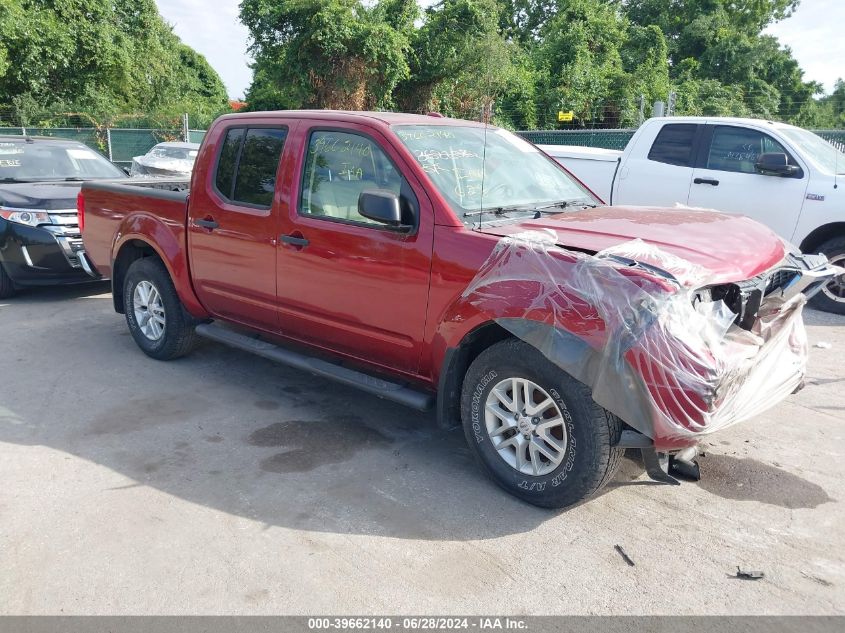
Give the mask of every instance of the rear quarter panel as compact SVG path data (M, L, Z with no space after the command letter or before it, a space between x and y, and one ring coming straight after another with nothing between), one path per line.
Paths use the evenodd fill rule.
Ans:
M115 260L124 246L140 241L152 248L162 260L169 272L179 296L188 311L194 316L203 317L207 314L193 293L186 248L187 193L156 190L146 190L132 191L132 185L101 185L83 186L83 194L85 202L85 224L83 232L83 240L87 253L97 269L103 276L112 278Z

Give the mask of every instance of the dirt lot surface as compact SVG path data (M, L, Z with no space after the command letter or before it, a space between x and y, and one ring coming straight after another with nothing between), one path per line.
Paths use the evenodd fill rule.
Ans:
M711 437L706 443L702 482L673 487L650 483L633 460L626 460L618 477L600 497L567 512L548 512L517 502L490 483L472 462L461 433L437 431L434 418L209 342L188 358L166 364L148 359L136 347L102 285L33 291L0 303L0 345L3 361L0 395L0 614L374 613L663 614L840 614L845 612L845 437L845 318L808 312L810 343L829 342L830 349L812 348L807 388L760 417ZM736 567L766 572L760 581L735 579ZM613 546L620 545L636 565L630 568Z

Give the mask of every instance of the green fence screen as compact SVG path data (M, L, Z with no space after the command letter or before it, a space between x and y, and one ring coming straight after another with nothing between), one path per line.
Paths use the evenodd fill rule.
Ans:
M539 145L569 145L595 147L622 151L636 130L632 129L600 129L598 130L557 130L535 131L519 131L519 135L532 142Z
M201 143L205 136L206 132L205 130L189 130L189 142L196 143Z
M144 154L156 144L164 141L183 140L183 130L124 129L114 128L109 129L83 128L10 128L0 127L0 134L23 134L53 136L80 141L97 150L114 162L126 166L130 165L133 157ZM636 130L632 129L598 129L594 130L537 130L516 132L521 136L536 144L584 146L618 150L624 149ZM845 152L845 130L815 130L814 132L840 149ZM200 143L204 138L205 130L188 130L189 142Z
M34 128L26 127L26 134L33 136L49 136L78 141L96 149L102 150L106 148L98 146L97 130L93 128Z

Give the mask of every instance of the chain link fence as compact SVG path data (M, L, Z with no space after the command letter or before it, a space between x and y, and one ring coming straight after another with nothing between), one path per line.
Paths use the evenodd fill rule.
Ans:
M0 134L24 134L32 136L48 136L78 141L98 151L114 163L127 167L131 165L133 157L144 155L156 144L167 141L185 141L184 131L179 129L173 130L127 128L53 128L28 127L24 128L0 127ZM189 142L200 143L205 134L205 130L187 130Z
M200 143L204 137L205 130L177 128L171 129L100 127L0 127L0 134L51 136L79 141L98 151L115 163L124 166L130 166L133 157L143 155L158 143L166 141L184 141ZM635 132L635 129L586 129L582 130L530 130L516 133L535 144L583 146L617 150L623 150ZM841 150L845 152L845 130L814 130L814 132Z
M200 143L205 134L205 130L189 128L188 116L175 117L151 116L143 114L126 114L100 118L84 113L41 112L31 113L24 117L12 107L0 105L0 135L21 135L54 137L78 141L98 151L114 163L123 166L130 166L134 157L146 154L156 144L167 141L184 141Z

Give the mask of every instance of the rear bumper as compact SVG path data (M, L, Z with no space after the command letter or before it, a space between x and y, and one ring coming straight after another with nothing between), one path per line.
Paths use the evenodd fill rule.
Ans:
M30 227L0 220L0 259L6 272L17 286L35 286L82 282L91 280L84 270L79 260L78 254L82 249L82 241L80 237L56 234L42 227Z

